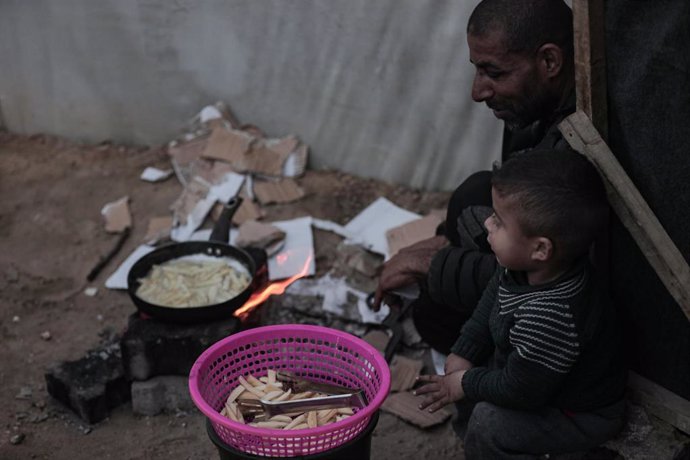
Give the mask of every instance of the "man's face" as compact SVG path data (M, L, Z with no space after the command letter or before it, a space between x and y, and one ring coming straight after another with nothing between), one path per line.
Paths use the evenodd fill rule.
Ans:
M534 239L527 236L523 233L517 217L517 204L514 197L501 197L492 188L492 198L494 213L483 222L488 232L487 239L500 265L511 270L520 271L527 271L531 269L533 264L531 256L534 245Z
M472 90L472 99L477 102L485 102L497 118L503 120L508 128L512 130L525 127L548 114L548 81L543 78L539 71L535 52L528 54L509 52L503 41L502 34L489 32L484 36L479 36L469 33L468 40L470 59L476 69Z

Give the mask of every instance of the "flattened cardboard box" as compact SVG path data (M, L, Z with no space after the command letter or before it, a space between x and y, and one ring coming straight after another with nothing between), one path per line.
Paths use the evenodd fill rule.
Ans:
M410 392L404 392L394 393L389 395L380 408L385 411L393 414L404 420L421 428L428 428L444 422L452 415L446 408L442 408L431 414L428 410L420 410L418 406L422 402L422 397L415 396Z
M391 384L391 392L406 391L412 389L415 383L416 378L418 377L423 367L423 362L419 360L411 359L401 355L395 355L390 368L392 381Z
M204 157L229 163L237 172L252 172L274 176L281 176L283 172L283 166L291 151L297 147L298 143L297 139L293 137L287 137L283 139L267 140L257 138L243 131L230 129L222 127L216 127L212 132L206 148L203 153Z
M389 254L393 256L401 249L428 238L433 237L436 233L436 229L445 217L443 211L434 211L429 214L421 218L391 229L386 232L386 236L388 244Z
M254 193L260 203L264 205L272 203L285 203L297 200L304 196L304 192L294 180L290 179L284 179L277 181L254 181Z
M211 159L224 161L233 165L238 165L243 161L243 157L249 150L251 145L256 138L239 130L227 129L218 125L212 132L202 156Z
M110 233L119 233L132 226L132 219L128 204L129 200L128 195L116 201L107 204L102 208L101 213L105 221L105 230Z
M239 226L245 222L251 220L259 220L264 217L264 213L258 205L246 197L243 197L244 199L240 206L233 216L232 219L232 224ZM212 210L211 215L214 222L217 221L223 209L223 204L217 203Z

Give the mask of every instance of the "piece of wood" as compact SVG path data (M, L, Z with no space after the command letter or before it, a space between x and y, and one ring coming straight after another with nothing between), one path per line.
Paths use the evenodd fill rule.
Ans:
M673 297L690 321L690 269L686 261L646 202L623 169L586 114L578 110L559 124L559 129L572 148L584 155L597 167L604 180L610 204L645 256L668 291Z
M605 29L604 0L572 0L573 17L576 101L577 108L587 114L604 139L607 139L608 127L607 94L605 48Z
M663 387L631 371L628 377L628 385L631 400L641 405L648 411L657 417L669 423L684 432L690 434L690 401L684 399Z

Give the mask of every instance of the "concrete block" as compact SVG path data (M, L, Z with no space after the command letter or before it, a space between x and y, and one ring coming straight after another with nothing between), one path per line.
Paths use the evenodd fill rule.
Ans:
M131 391L132 397L132 409L134 413L144 415L151 416L156 415L162 412L171 412L180 410L187 411L195 407L190 395L188 388L188 378L183 376L157 376L145 381L136 381L132 383Z
M174 375L187 376L194 362L203 351L216 342L238 331L240 327L240 321L233 317L217 321L194 324L188 324L166 323L151 319L143 319L137 314L132 314L129 319L127 328L120 342L125 375L131 380L143 381L159 375Z
M48 392L51 396L71 409L82 419L88 423L94 423L106 418L110 410L130 400L130 385L125 377L122 362L122 358L119 343L115 341L106 344L96 349L88 351L84 357L75 361L62 362L46 373L45 378Z

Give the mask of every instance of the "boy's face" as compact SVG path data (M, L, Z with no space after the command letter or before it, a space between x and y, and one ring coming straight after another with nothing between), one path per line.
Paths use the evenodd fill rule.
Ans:
M502 197L496 193L495 189L492 189L492 197L494 213L483 222L489 233L487 239L500 265L511 270L520 271L528 271L534 268L533 252L535 245L535 238L527 237L521 229L517 216L518 207L514 197Z

